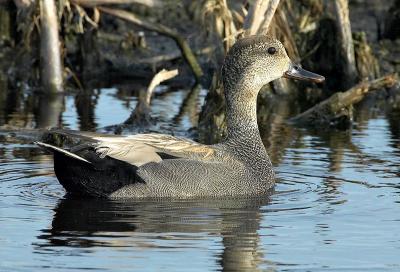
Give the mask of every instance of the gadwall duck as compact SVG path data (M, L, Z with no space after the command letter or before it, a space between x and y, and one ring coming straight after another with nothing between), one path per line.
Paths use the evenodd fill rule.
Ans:
M223 83L227 107L227 137L222 143L211 145L204 145L188 139L160 134L144 134L129 136L116 136L76 132L90 143L79 145L67 150L41 142L36 144L53 152L55 174L68 193L88 196L114 198L172 197L177 198L237 196L250 196L266 194L274 185L274 170L259 133L256 112L256 103L259 90L266 84L281 77L285 77L318 82L324 81L324 77L304 70L290 60L282 44L277 40L268 36L253 36L238 40L229 51L224 61L222 72Z

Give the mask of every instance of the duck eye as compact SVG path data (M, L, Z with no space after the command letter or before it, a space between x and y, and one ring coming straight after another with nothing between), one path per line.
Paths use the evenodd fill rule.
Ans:
M275 47L269 47L267 50L267 52L271 55L275 54L277 50L276 49Z

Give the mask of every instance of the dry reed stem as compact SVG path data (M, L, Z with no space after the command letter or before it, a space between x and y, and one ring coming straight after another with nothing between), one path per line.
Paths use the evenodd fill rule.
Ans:
M266 34L268 31L270 25L274 16L276 10L278 6L280 1L278 0L271 0L270 2L269 0L269 5L267 11L265 12L264 19L260 27L258 32Z
M251 6L245 19L243 27L244 31L244 36L254 35L258 33L267 33L270 24L280 1L278 0L256 0L252 6Z
M257 32L264 18L264 15L266 11L269 6L269 0L256 0L250 8L244 22L243 26L244 32L244 36L248 36L255 35Z

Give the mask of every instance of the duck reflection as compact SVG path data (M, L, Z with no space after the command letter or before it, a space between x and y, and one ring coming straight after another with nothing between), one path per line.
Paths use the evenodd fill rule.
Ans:
M195 234L208 237L213 236L222 237L223 252L219 256L215 256L223 271L257 271L263 258L259 246L259 233L261 217L260 208L268 204L268 197L257 198L235 199L225 199L158 201L113 201L107 200L67 198L60 201L56 208L51 228L46 230L38 238L44 242L37 245L39 249L49 250L49 247L63 246L85 248L97 246L117 247L126 246L143 248L148 246L157 247L157 239L168 239L173 241L176 234L177 242L186 234ZM143 242L143 236L148 237L148 241Z

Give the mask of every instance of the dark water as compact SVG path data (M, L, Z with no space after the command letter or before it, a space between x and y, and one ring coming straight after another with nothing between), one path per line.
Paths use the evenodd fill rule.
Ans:
M319 132L289 127L283 123L284 114L278 112L261 127L266 142L280 179L272 196L260 198L176 201L123 201L83 200L66 198L52 171L52 158L27 141L22 141L3 135L0 145L0 271L71 271L82 270L105 271L345 271L400 271L400 111L385 105L377 107L364 107L359 109L353 129L345 132L335 131ZM95 94L96 106L91 114L78 114L74 97L66 96L61 120L65 127L76 129L93 126L99 128L122 122L136 102L131 96L122 94L113 89L105 89ZM187 91L178 90L155 98L153 107L155 116L161 120L157 128L177 131L181 134L196 123L194 112L179 111L179 105L187 96ZM35 118L19 109L2 117L13 124L39 122ZM196 105L198 110L202 95L202 91Z

